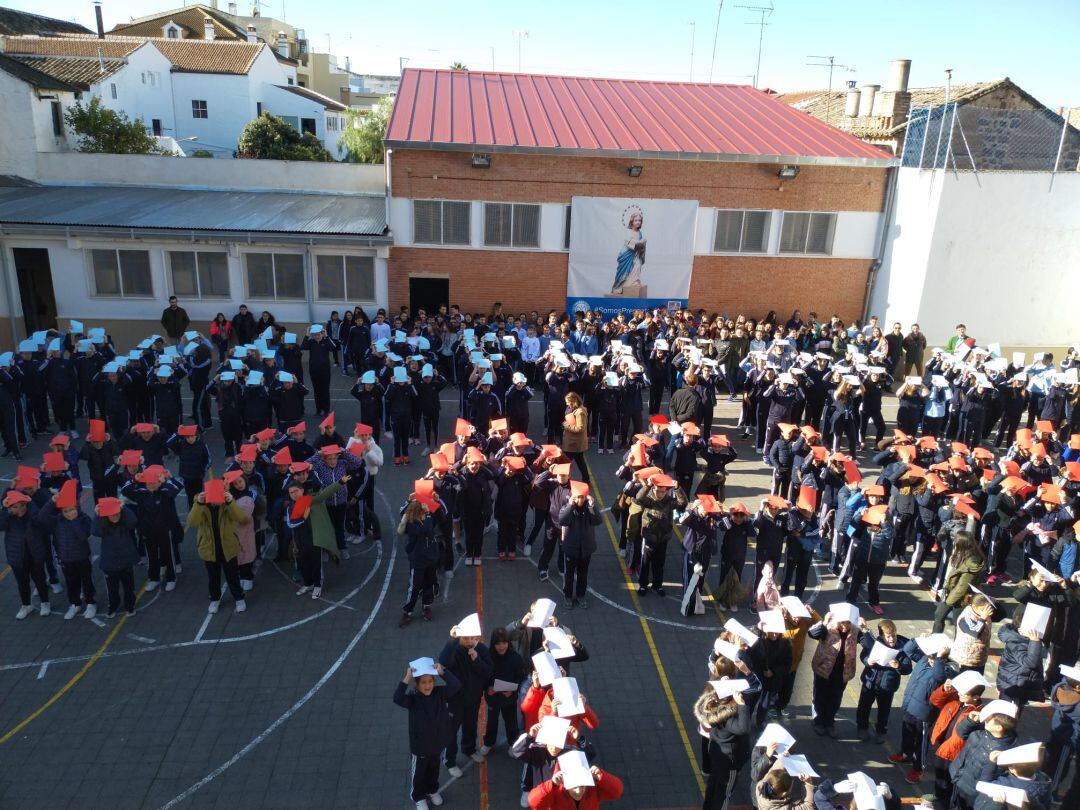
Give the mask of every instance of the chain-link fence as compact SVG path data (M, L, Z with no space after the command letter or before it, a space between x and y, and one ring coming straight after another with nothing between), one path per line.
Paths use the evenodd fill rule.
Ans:
M953 102L934 106L914 106L911 110L902 152L902 166L907 167L964 171L1039 171L1074 172L1080 170L1080 129L1069 123L1071 110L1063 116L1046 109L991 109Z

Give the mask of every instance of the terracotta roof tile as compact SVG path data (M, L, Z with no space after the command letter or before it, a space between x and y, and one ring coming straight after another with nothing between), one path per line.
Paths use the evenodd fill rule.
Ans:
M237 26L215 13L214 9L202 6L191 6L129 23L116 24L109 33L132 36L161 37L165 25L172 21L185 30L187 37L198 39L204 39L204 20L208 17L212 20L216 39L246 40L246 34Z
M30 54L60 57L98 57L99 53L106 58L124 58L146 43L152 43L172 64L175 71L221 74L246 74L262 49L268 47L264 43L230 40L182 40L165 38L110 36L104 40L93 37L4 37L3 51L9 55Z
M9 55L10 58L24 65L49 76L58 81L84 89L111 76L126 64L126 60L108 58L100 60L96 57L55 57L28 55Z

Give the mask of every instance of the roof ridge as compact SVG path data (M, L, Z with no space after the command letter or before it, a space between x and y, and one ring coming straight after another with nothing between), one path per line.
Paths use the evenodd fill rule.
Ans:
M716 87L750 87L750 85L730 83L692 82L676 80L656 79L641 79L625 78L614 76L587 76L567 74L506 71L475 70L455 71L448 68L412 68L406 67L403 72L456 73L464 73L480 76L522 77L595 81L613 81L640 84L673 84L687 86ZM753 88L758 92L765 92Z

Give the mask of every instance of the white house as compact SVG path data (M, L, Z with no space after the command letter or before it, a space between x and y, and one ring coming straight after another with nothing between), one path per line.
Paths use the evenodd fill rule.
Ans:
M24 173L27 166L33 165L38 151L48 152L65 151L69 148L63 112L74 103L79 90L76 86L59 80L19 61L0 55L0 105L6 120L3 147L0 151L0 175Z

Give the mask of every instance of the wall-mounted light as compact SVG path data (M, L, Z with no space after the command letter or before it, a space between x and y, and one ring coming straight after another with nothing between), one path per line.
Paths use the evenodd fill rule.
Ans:
M794 180L798 175L801 168L797 165L786 165L781 167L778 173L779 178L786 180Z
M490 154L480 153L474 153L471 157L471 164L473 168L490 168L492 160Z
M630 177L638 177L641 175L643 168L641 165L630 165L627 170Z

